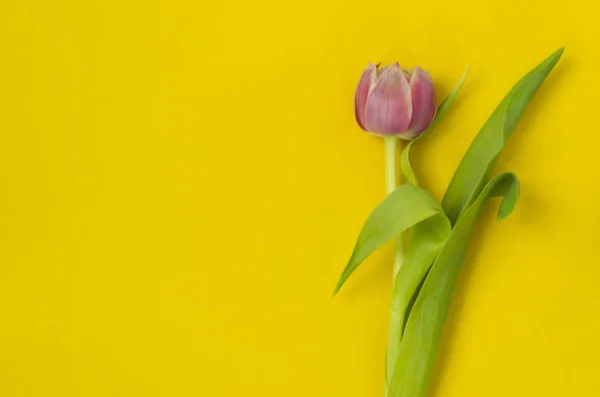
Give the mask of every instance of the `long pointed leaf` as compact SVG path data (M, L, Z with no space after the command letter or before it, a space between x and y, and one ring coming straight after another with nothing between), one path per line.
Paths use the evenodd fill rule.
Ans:
M338 292L348 278L365 259L377 249L392 239L400 235L409 228L420 222L443 212L438 202L426 191L418 187L406 184L399 187L382 201L369 216L360 233L351 257L336 286L334 293Z
M454 224L465 210L476 199L488 180L500 155L512 133L517 122L532 98L556 64L562 55L564 48L561 48L545 60L521 79L506 96L493 113L482 128L472 143L457 169L446 192L442 205L450 221Z
M388 397L426 397L437 349L461 267L472 235L481 212L488 200L493 197L504 196L498 212L498 219L502 220L512 213L518 197L519 189L518 180L513 173L503 173L492 180L484 189L473 205L468 208L455 226L449 238L432 267L415 302L407 323L400 347L393 375L388 390Z
M413 300L418 289L438 254L446 242L451 232L450 222L444 214L439 214L416 225L408 231L407 248L404 265L400 269L395 278L391 305L386 364L386 378L388 385L393 375L405 325L410 312L410 304Z

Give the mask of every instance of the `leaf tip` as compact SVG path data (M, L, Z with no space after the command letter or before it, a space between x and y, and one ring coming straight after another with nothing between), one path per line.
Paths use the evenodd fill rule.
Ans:
M332 296L332 298L336 296L341 289L345 282L346 277L344 277L345 273L344 273L339 279L334 289Z
M341 287L337 285L335 286L337 287L335 287L331 297L334 298L335 298Z
M556 64L563 54L566 47L564 46L563 46L559 48L552 54L550 56L548 59L552 65L553 66Z
M498 212L498 217L497 215L498 223L502 221L512 214L518 200L520 193L520 186L519 181L516 175L511 172L507 172L502 175L503 181L507 190L502 196L503 196Z
M500 222L501 222L507 218L511 214L505 212L499 211L497 217L497 221Z

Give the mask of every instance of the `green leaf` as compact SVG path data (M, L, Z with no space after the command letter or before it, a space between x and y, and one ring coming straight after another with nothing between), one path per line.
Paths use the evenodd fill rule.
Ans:
M439 214L414 226L408 231L407 248L404 263L395 278L391 305L386 364L386 379L388 384L393 375L405 325L410 312L410 305L413 301L422 282L438 254L446 242L451 232L450 222L444 214Z
M385 198L375 209L368 218L360 233L351 257L336 286L334 294L338 292L348 278L361 263L378 248L394 238L400 235L409 228L422 221L444 212L438 202L426 191L418 187L406 184L399 187Z
M516 176L511 173L503 173L492 180L459 220L428 274L411 311L400 346L394 371L388 390L387 397L422 397L426 396L440 338L456 284L469 243L482 210L489 199L493 197L504 196L498 214L498 219L503 219L511 213L518 199L519 185Z
M457 169L443 199L442 206L453 225L478 196L492 172L497 160L511 135L517 122L534 95L562 55L564 48L561 48L528 73L516 84L499 105L475 138Z
M408 183L419 186L418 180L412 168L410 161L410 153L412 146L430 132L447 111L465 82L470 68L469 65L451 92L441 104L438 109L434 120L429 128L419 136L408 143L402 152L400 162L400 166L402 181Z

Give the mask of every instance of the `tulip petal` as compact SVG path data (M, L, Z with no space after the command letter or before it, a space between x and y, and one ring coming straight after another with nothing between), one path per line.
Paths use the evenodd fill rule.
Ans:
M419 66L413 71L410 82L412 97L413 111L412 118L409 129L413 138L428 128L434 118L437 108L437 100L433 84L429 73L424 71Z
M377 67L370 62L363 73L356 90L355 97L355 114L357 122L362 129L366 131L365 122L365 112L368 95L371 87L376 80L377 76Z
M371 89L367 99L365 115L365 126L368 131L380 135L398 135L406 132L411 122L412 112L411 90L410 85L399 65L397 63L382 71L374 86Z

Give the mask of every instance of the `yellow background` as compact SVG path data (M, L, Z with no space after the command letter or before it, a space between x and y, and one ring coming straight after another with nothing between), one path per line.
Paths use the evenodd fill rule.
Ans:
M0 2L0 327L0 396L327 396L381 396L391 276L389 246L368 260L336 299L330 294L368 212L384 197L383 142L358 130L353 117L353 89L367 61L400 61L403 66L421 65L433 74L440 98L446 95L469 62L473 68L462 93L439 127L414 152L415 167L426 186L439 200L462 154L491 111L518 78L561 45L568 46L565 55L527 111L497 169L516 171L523 185L521 201L511 219L496 225L492 205L480 226L458 288L432 386L431 396L600 396L600 267L597 259L600 181L597 90L600 69L598 11L586 1L342 1L303 0L156 1L4 0Z

